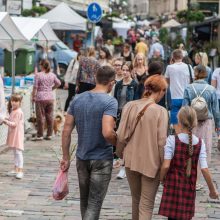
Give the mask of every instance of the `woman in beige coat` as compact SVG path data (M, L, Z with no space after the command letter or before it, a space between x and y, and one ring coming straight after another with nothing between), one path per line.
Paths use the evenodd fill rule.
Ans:
M127 177L131 191L132 201L132 220L151 220L156 193L159 185L159 172L163 159L163 148L165 145L167 134L168 118L168 114L165 108L162 107L157 104L164 95L167 88L167 84L165 78L159 75L155 75L148 78L145 83L145 89L144 98L134 101L132 101L126 104L123 110L121 120L117 134L118 136L117 147L116 151L121 158L123 152L124 157ZM143 114L138 122L137 121L137 116L141 111Z

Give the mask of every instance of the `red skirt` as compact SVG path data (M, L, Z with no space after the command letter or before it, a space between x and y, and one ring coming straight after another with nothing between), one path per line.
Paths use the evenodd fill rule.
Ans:
M174 169L173 169L168 172L164 186L163 193L159 210L159 214L167 217L176 219L181 220L190 220L194 216L195 210L195 201L196 195L195 184L192 183L191 179L186 177L185 173L179 171Z

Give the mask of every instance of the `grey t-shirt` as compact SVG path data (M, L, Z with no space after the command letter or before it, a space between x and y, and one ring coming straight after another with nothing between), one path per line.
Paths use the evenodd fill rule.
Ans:
M119 110L123 110L122 109L127 102L127 88L128 86L127 85L123 85L120 96L118 100L118 106Z
M107 143L102 134L102 121L103 115L109 115L116 118L117 114L118 105L116 99L109 95L105 93L95 93L88 91L81 94L75 96L68 110L68 114L72 115L74 118L78 135L78 145L76 155L77 158L83 160L108 160L113 159L113 150L111 144Z

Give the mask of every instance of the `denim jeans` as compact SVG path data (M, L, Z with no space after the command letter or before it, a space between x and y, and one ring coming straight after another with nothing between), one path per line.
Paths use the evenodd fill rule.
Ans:
M78 174L80 194L80 205L82 220L98 220L100 213L103 201L107 192L108 186L111 178L112 168L113 163L112 160L88 160L84 161L77 158L76 165Z

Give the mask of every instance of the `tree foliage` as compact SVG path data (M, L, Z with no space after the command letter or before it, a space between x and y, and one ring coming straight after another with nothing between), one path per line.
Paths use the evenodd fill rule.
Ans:
M204 20L205 16L201 11L197 10L191 10L188 12L189 14L188 18L191 23L193 21L198 22L202 22ZM183 11L180 11L177 13L177 17L179 21L180 22L182 23L187 22L187 10L181 10Z
M33 6L32 9L27 9L23 10L22 15L22 16L26 17L30 16L35 17L45 14L47 12L47 8L46 7L38 6Z
M164 44L167 44L169 39L169 33L167 29L168 28L161 28L159 31L159 37L160 41Z

